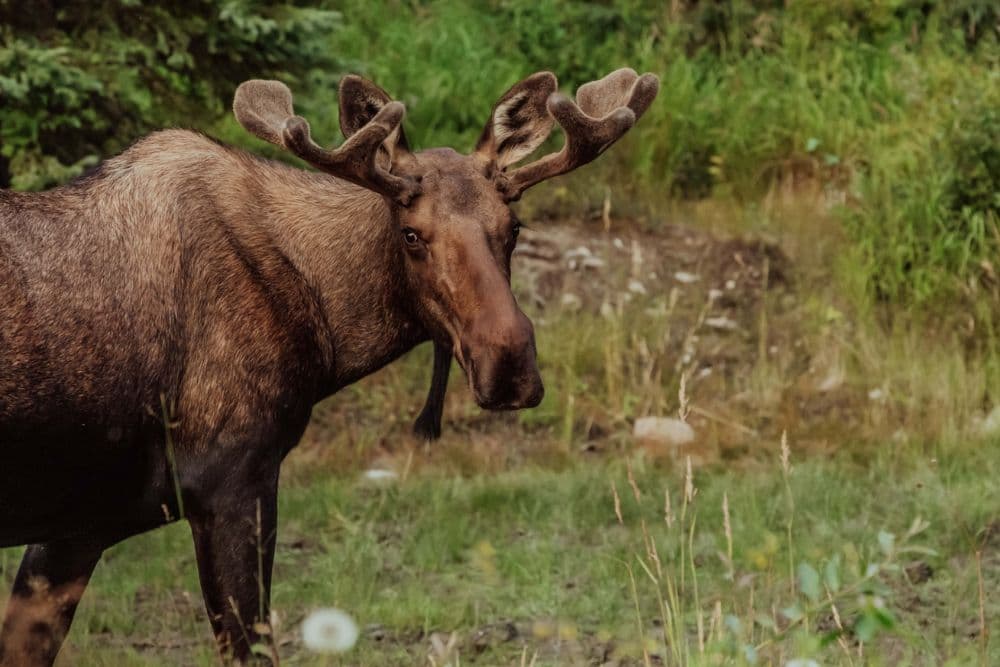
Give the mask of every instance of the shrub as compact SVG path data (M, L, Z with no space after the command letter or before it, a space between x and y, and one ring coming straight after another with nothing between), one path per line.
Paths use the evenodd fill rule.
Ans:
M0 98L3 107L0 128L0 185L35 190L65 180L153 128L174 125L203 127L225 112L236 84L246 78L275 75L296 76L318 67L332 67L326 44L328 33L340 24L337 12L288 4L273 5L255 0L175 0L153 3L128 0L37 2L29 13L20 0L0 0Z

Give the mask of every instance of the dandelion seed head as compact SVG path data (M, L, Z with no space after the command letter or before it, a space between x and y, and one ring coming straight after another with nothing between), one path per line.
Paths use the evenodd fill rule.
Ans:
M314 611L303 622L301 628L303 640L307 648L315 652L328 653L344 652L352 648L358 639L359 631L357 624L349 615L338 609L328 608Z

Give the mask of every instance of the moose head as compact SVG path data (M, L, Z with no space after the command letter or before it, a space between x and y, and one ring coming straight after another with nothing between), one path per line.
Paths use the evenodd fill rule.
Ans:
M322 171L375 192L387 199L400 250L397 270L407 290L413 311L440 348L451 350L464 372L477 403L486 409L509 410L536 406L543 397L532 324L519 308L510 287L511 259L521 225L510 207L531 186L589 163L620 138L650 106L659 89L658 77L624 68L578 88L575 101L557 91L557 78L550 72L536 73L510 88L496 103L473 152L465 156L447 147L411 152L403 130L404 106L376 85L357 76L345 76L339 87L340 124L347 141L334 150L314 143L307 120L294 114L291 91L279 81L254 80L243 83L235 93L234 112L242 126L258 137L282 147ZM516 167L547 139L556 121L563 129L566 139L562 150Z

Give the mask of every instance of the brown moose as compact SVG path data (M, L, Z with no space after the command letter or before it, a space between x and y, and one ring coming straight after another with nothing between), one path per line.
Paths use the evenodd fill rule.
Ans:
M402 129L404 106L364 78L347 76L338 89L344 144L332 151L313 143L307 121L293 113L291 92L279 81L244 82L235 93L234 114L246 130L291 152L319 170L306 171L256 157L191 131L167 130L150 135L76 182L39 194L0 191L0 547L27 544L0 633L0 666L51 665L102 550L125 538L183 517L191 526L205 604L223 656L246 660L267 611L275 539L279 465L300 438L315 403L389 363L424 340L435 342L434 381L416 429L430 438L438 433L450 359L455 356L480 407L499 411L533 407L542 399L533 329L510 290L510 262L520 225L509 207L530 186L588 163L623 135L655 99L658 78L623 69L579 88L575 101L559 93L554 74L540 72L511 87L498 101L473 153L464 156L446 147L411 153ZM546 139L557 120L566 134L563 150L514 168Z

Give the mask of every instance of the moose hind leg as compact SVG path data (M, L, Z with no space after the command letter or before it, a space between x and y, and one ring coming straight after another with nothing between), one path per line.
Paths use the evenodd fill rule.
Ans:
M242 662L250 658L252 647L261 641L259 624L268 622L270 587L276 535L276 488L271 488L253 497L241 495L245 500L239 501L229 497L217 507L189 516L196 551L200 580L206 606L219 648L224 659Z
M0 667L31 667L52 665L68 631L78 604L106 545L71 540L32 545L27 548L15 580L0 632Z

